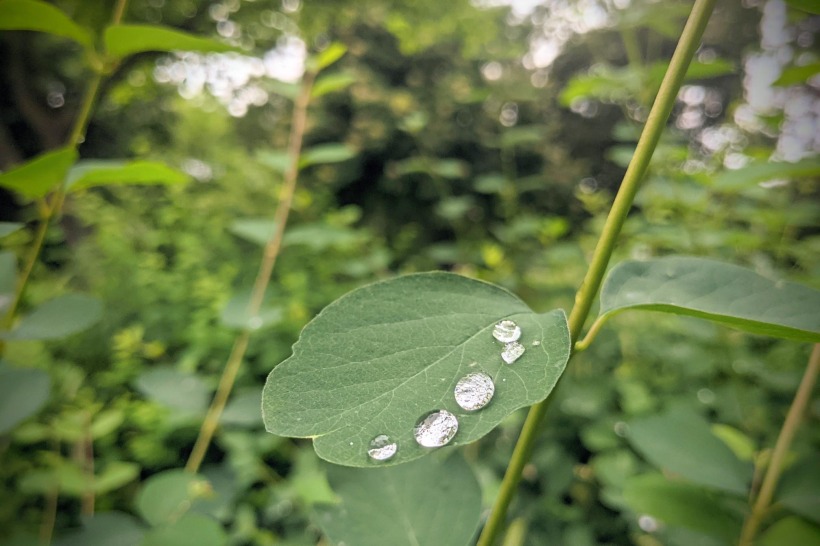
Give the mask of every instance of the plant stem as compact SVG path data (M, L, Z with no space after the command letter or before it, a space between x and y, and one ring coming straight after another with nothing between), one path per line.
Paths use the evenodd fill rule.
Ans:
M2 324L6 327L10 328L37 260L42 250L44 241L51 221L61 212L65 199L65 180L55 192L50 203L41 208L40 220L32 246L16 287L14 296ZM103 73L95 69L86 90L79 110L70 134L65 144L66 147L77 148L83 141L95 105L98 99L103 78ZM129 0L118 0L112 16L112 24L119 24L127 6Z
M578 339L599 289L617 239L675 102L676 97L694 53L698 47L716 0L696 0L682 33L640 137L633 157L626 172L597 244L585 277L576 295L575 302L569 317L569 327L572 345ZM492 546L504 525L509 504L517 488L523 468L530 455L544 415L551 400L547 399L531 407L514 450L497 498L489 518L477 542L477 546Z
M308 110L315 74L310 71L304 75L300 93L295 102L288 149L289 164L279 196L279 201L274 217L275 231L265 245L263 256L254 284L247 310L247 317L255 317L261 308L272 271L281 248L281 244L291 207L298 177L299 163ZM251 332L247 327L238 335L227 361L216 392L204 419L196 441L185 467L186 472L196 473L200 467L217 428L249 343Z
M806 410L820 369L820 344L815 344L805 372L779 434L760 489L750 514L745 521L740 535L739 546L752 546L758 530L769 509L779 479L783 469L784 462L802 417Z

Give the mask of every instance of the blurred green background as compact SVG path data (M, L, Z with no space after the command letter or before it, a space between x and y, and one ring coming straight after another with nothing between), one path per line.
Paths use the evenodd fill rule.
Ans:
M326 158L302 170L283 247L269 289L270 320L255 334L203 471L205 492L193 493L192 510L216 521L216 544L328 544L311 518L313 505L333 499L310 443L265 434L258 406L266 373L287 357L303 325L332 300L359 285L400 273L444 269L507 286L537 311L569 307L691 4L640 0L498 1L132 0L125 21L167 25L242 47L248 54L139 54L124 61L106 82L80 151L83 159L162 159L189 175L189 183L169 186L106 186L70 195L61 219L51 226L23 303L23 311L64 293L91 294L103 302L102 320L81 333L56 341L8 341L0 374L27 373L0 382L7 404L15 393L28 405L21 418L0 429L0 544L28 544L53 535L53 544L93 544L77 534L91 497L96 513L115 511L106 522L122 536L142 533L140 519L152 523L148 487L158 476L177 479L191 448L237 331L237 299L249 290L262 254L253 220L271 217L277 203L295 89L306 57L339 41L348 52L326 72L328 91L310 104L305 146L325 145ZM749 267L764 275L820 286L817 61L818 17L780 0L719 1L616 253L616 260L678 254L714 257ZM707 534L648 518L622 495L626 480L653 470L653 462L628 435L631 420L667 412L703 418L741 460L751 461L773 445L808 358L808 345L752 336L699 320L626 312L607 326L591 348L572 361L553 403L512 512L526 524L525 545L721 544ZM78 48L60 37L9 30L0 34L0 168L5 169L65 141L90 72ZM464 451L482 486L485 508L495 496L524 415L520 413ZM21 264L35 232L36 206L4 190L0 197L2 220L29 224L0 240ZM99 29L109 21L113 2L59 0L54 4L83 26ZM815 400L793 448L792 465L817 458L819 407Z

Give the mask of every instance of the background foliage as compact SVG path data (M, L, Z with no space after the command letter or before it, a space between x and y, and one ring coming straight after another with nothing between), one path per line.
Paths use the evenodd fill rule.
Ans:
M471 2L141 1L131 2L124 22L162 25L218 39L248 56L139 51L119 64L106 82L79 153L83 161L134 159L166 163L187 182L160 186L141 185L121 163L87 164L114 169L97 185L75 168L63 215L49 229L20 310L30 318L45 301L80 310L90 327L59 339L8 339L4 344L0 383L0 544L25 544L54 535L55 544L168 544L328 544L341 539L319 517L350 490L335 490L346 478L317 459L309 442L265 434L258 409L265 375L286 357L305 323L331 301L357 286L396 274L444 268L512 289L536 312L569 307L689 6L681 3L544 2L525 15L507 5L475 7ZM758 337L688 318L626 312L611 321L588 351L578 355L560 384L513 509L522 544L723 544L731 541L753 474L753 464L767 458L808 358L808 345ZM617 251L617 260L681 253L729 260L768 277L819 286L817 126L815 16L780 1L719 4ZM90 65L79 44L43 33L3 31L0 41L0 163L4 170L64 143L78 110ZM260 330L254 335L206 464L197 476L181 472L238 329L247 325L243 313L280 187L295 86L280 79L292 58L324 49L334 41L348 51L317 83L309 114L305 156L281 257L273 275ZM780 537L817 537L817 428L809 425L797 437L779 495L785 513L763 538L774 545ZM481 485L483 507L493 500L524 416L519 411L480 441L460 450ZM26 225L3 236L0 287L8 295L35 234L38 202L8 184L0 205L3 220ZM93 36L100 36L114 3L65 0L54 4ZM684 479L679 488L658 477L661 471ZM820 409L814 402L806 419L816 420Z

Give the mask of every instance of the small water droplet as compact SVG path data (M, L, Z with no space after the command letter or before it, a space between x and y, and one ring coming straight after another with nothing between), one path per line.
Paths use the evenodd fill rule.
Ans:
M263 326L263 322L262 318L258 316L253 316L255 317L251 317L248 321L248 328L251 330L257 330Z
M536 340L532 342L532 346L540 346L541 342L542 341Z
M501 355L502 359L508 364L512 364L524 354L525 350L524 346L517 342L512 342L506 344L504 349Z
M616 435L620 437L626 437L629 433L629 428L628 424L622 421L619 421L614 424L613 429Z
M458 422L455 416L451 413L445 410L439 410L431 413L419 421L414 430L414 435L417 442L424 447L440 447L445 445L450 442L455 435L458 429Z
M354 445L354 442L350 441L352 442L349 442L349 445L352 446Z
M521 329L514 321L508 320L502 320L495 325L493 332L493 337L498 340L504 343L508 343L516 341L521 337Z
M653 533L659 529L659 525L657 520L648 515L641 515L638 520L638 524L640 528L644 531L648 533Z
M489 403L493 396L494 392L494 384L491 377L484 373L471 373L459 380L454 389L454 394L456 401L460 407L468 411L474 411L483 408Z
M387 460L393 457L397 451L397 445L395 442L391 442L389 436L382 434L375 437L370 444L370 448L367 452L370 458L379 461Z

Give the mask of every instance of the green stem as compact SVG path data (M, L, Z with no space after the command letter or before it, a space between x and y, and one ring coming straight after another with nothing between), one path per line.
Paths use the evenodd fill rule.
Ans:
M815 344L805 372L788 412L786 418L779 434L760 489L750 514L744 523L739 542L739 546L752 546L760 525L767 514L790 447L802 417L806 410L820 369L820 344Z
M300 92L295 103L288 150L289 164L280 193L278 206L274 218L275 229L264 250L262 260L255 280L247 310L247 317L255 317L261 308L274 266L281 247L282 240L292 204L298 177L299 161L306 124L308 107L315 77L314 73L305 73ZM227 361L216 392L204 419L194 446L184 469L192 473L198 472L209 446L218 427L219 421L232 389L249 343L251 332L247 328L238 335Z
M15 290L14 296L3 321L3 326L10 329L37 260L42 250L48 228L52 220L60 214L65 200L65 182L55 191L50 204L40 208L41 212L40 223L37 228L34 240ZM73 126L65 145L76 149L82 143L96 103L98 101L103 75L99 70L95 69L87 88ZM129 0L118 0L112 16L112 24L119 24L127 6Z
M575 303L569 317L569 326L572 344L579 338L596 296L615 246L617 239L675 102L676 97L692 58L699 45L716 0L696 0L669 65L632 158L599 239L586 275L576 295ZM492 546L504 525L507 510L520 480L522 470L531 452L544 415L552 398L547 399L531 407L514 450L493 509L476 546Z
M592 343L603 326L606 322L610 315L607 314L597 317L594 321L583 338L575 343L573 350L575 352L580 352L586 350Z

